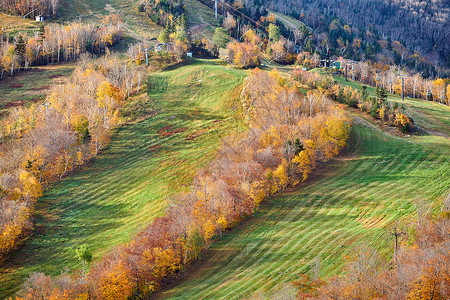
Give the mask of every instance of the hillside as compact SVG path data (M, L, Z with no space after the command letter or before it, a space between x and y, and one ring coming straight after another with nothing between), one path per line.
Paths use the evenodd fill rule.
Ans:
M211 42L214 34L214 29L220 25L219 20L215 19L214 12L202 3L196 0L186 0L186 17L190 28L191 36L192 40L201 40L204 38Z
M398 222L409 221L420 210L434 208L448 193L450 165L448 158L450 154L450 143L448 139L435 136L420 136L408 138L399 138L382 131L356 112L352 135L346 151L329 166L319 170L316 177L300 187L267 201L254 218L228 233L205 252L202 260L191 267L178 283L161 292L158 298L169 299L246 298L261 292L272 294L283 284L299 279L299 275L305 273L312 275L312 267L318 259L321 265L320 276L340 274L348 256L354 255L359 247L367 246L377 248L385 257L393 257L393 240L390 234L392 226ZM449 110L439 105L432 105L434 112L442 113Z
M449 31L450 21L449 17L450 9L448 1L440 0L429 1L399 0L394 1L382 0L337 0L315 0L311 1L273 0L268 1L250 0L242 1L253 11L257 11L261 7L272 9L287 14L293 14L298 17L302 15L302 20L309 26L318 29L325 25L323 16L330 17L335 16L352 26L366 30L374 28L382 35L388 35L393 39L405 42L410 48L425 54L436 55L449 66L450 48L449 43L441 43L450 39Z
M442 105L432 102L406 97L403 101L399 95L388 94L387 100L393 103L397 103L399 105L403 105L407 114L417 122L420 128L429 133L448 138L450 134L450 120L448 117L450 110L449 106ZM360 83L357 82L350 79L346 82L342 76L333 76L333 78L341 86L345 86L347 85L357 89L360 87ZM376 88L372 87L366 87L370 95L375 96L376 94ZM311 72L317 71L322 73L321 69L316 70L311 70Z
M145 13L138 12L137 7L140 2L136 0L113 0L109 1L97 0L90 1L74 0L61 0L62 3L56 19L57 22L74 21L89 22L99 22L103 16L110 14L116 14L122 17L126 24L127 37L125 39L127 43L131 43L153 39L157 37L161 28L149 20ZM126 48L122 50L126 51Z
M112 138L111 144L100 157L82 171L65 179L49 188L38 202L36 230L24 246L7 261L1 274L0 294L10 295L17 290L25 277L31 272L43 272L57 276L65 267L71 269L80 267L73 250L78 244L88 244L93 251L95 259L99 259L114 246L129 241L137 231L163 212L168 197L185 189L199 167L203 166L215 156L221 138L241 128L242 124L235 116L237 112L233 110L233 88L241 84L244 75L242 71L230 69L217 62L198 61L184 67L149 76L149 97L137 98L126 106L123 112L129 120L141 120L118 129Z
M365 60L363 74L375 77L380 72L392 71L394 85L399 85L400 70L417 50L438 63L450 57L448 32L450 7L445 1L416 2L411 0L310 0L301 2L290 0L256 0L228 1L233 7L219 6L220 17L216 19L209 0L119 0L103 1L61 0L60 10L48 23L66 24L79 21L100 29L103 17L114 12L124 21L119 40L106 46L92 57L74 56L72 61L48 60L47 65L26 67L0 81L0 118L9 119L0 133L0 162L8 166L9 150L20 163L11 173L0 171L0 200L13 204L23 198L31 208L25 230L0 264L0 299L14 296L21 289L25 299L61 299L63 295L73 299L172 299L223 299L274 298L278 291L304 274L325 278L342 274L347 264L363 247L375 248L393 269L393 226L412 226L421 214L439 212L443 199L450 199L450 105L450 87L444 73L414 85L414 94L431 101L400 97L397 86L383 98L378 88L343 78L336 69L319 68L321 58ZM62 161L60 156L39 165L46 152L65 153L63 147L41 148L39 143L20 144L30 136L56 145L59 140L46 137L59 134L52 124L57 124L72 142L66 165L76 166L58 173L51 168ZM6 58L20 56L19 31L33 34L40 27L38 22L0 14L0 22L7 24L4 41L16 35ZM17 113L5 118L14 108L42 102L53 85L74 81L73 89L55 88L46 107L40 105L26 118ZM117 121L107 128L103 147L94 148L96 122L109 118ZM394 66L396 49L388 49L388 36L405 43L391 42L403 50L401 66ZM220 49L224 61L211 54L220 48L213 41L228 40ZM343 86L353 87L347 98L339 98ZM79 257L80 246L85 246L92 258ZM7 206L2 206L0 224L8 219ZM85 110L70 110L68 103L76 103ZM146 68L144 53L150 49L150 64ZM373 110L362 107L355 99L367 102ZM41 182L43 193L30 194ZM156 43L166 44L160 51L152 50ZM428 64L426 57L408 61ZM42 181L44 172L55 175ZM443 63L433 71L444 72ZM359 51L345 57L353 47ZM38 136L36 127L47 133ZM333 42L340 44L328 51ZM305 74L297 77L294 69ZM408 124L397 121L404 117Z

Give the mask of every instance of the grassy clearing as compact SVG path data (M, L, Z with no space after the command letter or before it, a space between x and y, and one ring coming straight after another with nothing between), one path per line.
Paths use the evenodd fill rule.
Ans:
M78 0L62 0L60 7L57 14L57 20L62 21L71 21L75 20L88 21L96 21L109 12L105 9L106 5L106 1L102 0L92 0L88 1Z
M196 25L209 24L213 26L220 26L219 19L215 18L214 10L210 8L202 3L196 0L186 0L186 12L189 24L190 25Z
M298 279L298 275L309 271L312 264L318 256L322 261L321 276L328 276L341 272L347 255L354 254L357 247L363 244L379 249L387 258L392 255L393 248L390 228L397 221L408 221L414 217L419 199L436 206L437 200L449 192L450 180L448 176L450 172L450 140L435 136L421 136L404 139L388 135L356 117L347 152L319 172L317 178L282 196L271 199L264 204L254 218L228 233L204 254L204 258L189 269L187 275L178 283L159 294L158 298L189 299L241 299L262 291L273 291L278 285Z
M242 71L225 68L215 62L195 61L190 65L152 75L149 79L149 98L140 97L129 104L124 110L128 117L142 120L121 128L114 134L109 148L86 168L52 186L39 201L37 207L37 223L35 232L22 249L14 254L11 260L6 263L1 274L0 293L8 295L16 291L23 280L30 272L38 271L56 275L66 268L71 269L81 267L74 255L74 247L85 243L94 251L94 259L98 259L115 245L129 241L135 232L164 212L167 198L173 194L187 189L197 169L208 163L216 154L221 138L243 128L238 111L234 109L235 87L240 85L245 75Z
M87 1L79 0L62 0L63 4L58 12L57 18L58 22L75 21L81 20L83 22L97 22L103 18L104 16L112 13L120 15L126 23L126 33L127 37L120 43L119 47L115 47L117 51L126 50L128 44L140 41L156 39L160 31L162 29L151 21L144 12L138 12L137 8L141 1L133 0L110 0L112 1L96 0Z
M0 98L0 116L7 114L13 107L30 105L31 103L38 102L43 100L53 84L57 84L65 80L71 74L74 69L76 64L73 62L60 64L41 66L33 68L29 70L18 73L13 76L0 81L0 89L1 93Z
M286 27L292 30L298 30L302 25L303 27L304 23L290 16L286 15L282 13L271 11L271 13L275 15L276 19L277 19L283 23Z

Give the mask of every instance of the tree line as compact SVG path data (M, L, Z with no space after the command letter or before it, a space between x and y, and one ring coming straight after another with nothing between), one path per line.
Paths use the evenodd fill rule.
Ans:
M67 83L53 87L43 103L32 104L29 108L20 107L12 111L7 117L0 120L0 260L5 259L10 251L17 247L30 232L32 225L31 219L36 199L40 197L45 186L75 170L95 156L108 144L113 129L119 122L119 109L131 94L139 90L141 83L141 74L138 68L129 66L110 55L95 61L84 53L78 66Z
M25 16L33 17L39 15L48 17L56 15L60 2L59 0L0 0L0 10L11 14Z
M357 62L357 63L347 61L341 58L337 61L348 65L348 77L365 84L384 89L393 94L402 95L402 83L404 96L407 97L432 101L447 105L450 105L450 87L448 79L438 78L434 80L423 78L419 73L407 72L396 66L391 66L380 63ZM339 73L344 73L342 66Z
M156 291L198 257L203 249L209 246L215 237L252 215L263 200L288 187L306 180L316 166L326 162L336 155L345 144L350 131L350 119L347 113L339 108L320 91L311 92L306 96L299 92L295 82L285 80L275 71L269 73L255 69L244 82L240 99L243 107L243 117L248 121L249 130L224 139L216 160L197 174L189 192L172 198L166 215L158 218L135 236L131 242L115 249L92 266L87 276L65 274L55 279L40 273L31 274L19 294L25 299L35 297L89 297L99 299L114 299L143 298Z
M81 54L88 52L94 54L100 54L105 52L107 48L119 42L123 36L123 28L124 24L121 18L116 15L105 16L100 26L92 24L73 23L63 26L55 24L51 24L46 26L42 25L39 31L29 34L20 34L13 37L9 37L0 34L0 80L8 75L12 75L19 70L26 69L34 65L40 65L71 60L79 58Z
M411 132L419 130L412 118L406 115L403 108L396 103L391 103L387 101L387 91L382 88L377 88L376 93L376 97L370 97L367 90L367 86L363 86L358 90L349 86L341 87L335 83L331 76L324 76L315 72L308 72L298 68L293 70L293 77L308 88L315 88L323 91L332 99L338 102L360 110L369 114L373 118L382 120L385 125L398 127L404 133Z

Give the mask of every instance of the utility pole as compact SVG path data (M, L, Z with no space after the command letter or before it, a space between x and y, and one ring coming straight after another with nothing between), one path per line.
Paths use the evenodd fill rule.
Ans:
M402 90L401 94L402 98L402 102L404 99L404 88L405 84L404 81L407 77L403 75L399 78L402 80Z
M218 9L217 0L215 0L215 17L217 20L218 16Z
M48 106L52 104L48 102L44 102L44 103L41 104L44 105L46 108L46 118L48 115Z
M398 261L397 260L398 248L398 238L406 233L402 232L398 232L397 225L395 225L393 231L392 235L394 236L395 240L394 257L394 262Z
M348 67L346 63L345 68L345 81L347 82L348 81L347 76L347 69Z

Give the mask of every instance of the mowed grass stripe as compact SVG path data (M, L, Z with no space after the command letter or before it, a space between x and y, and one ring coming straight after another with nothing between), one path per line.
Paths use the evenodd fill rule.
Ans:
M317 255L321 254L329 248L333 246L335 241L342 238L341 236L337 236L330 234L331 229L323 231L321 231L317 228L311 231L313 222L311 222L304 228L289 226L290 222L288 221L282 230L281 228L277 237L273 237L278 239L277 243L272 243L272 247L266 252L266 256L275 251L281 254L281 257L269 258L270 262L277 261L286 261L287 256L291 256L296 252L300 253L304 256L308 256L314 246L318 244L320 239L325 246ZM280 272L286 269L287 265L283 264L272 264L273 268L266 268L261 274L279 274L272 278L274 279L280 277ZM335 214L330 210L328 210L325 215L328 219L328 223L332 223L338 229L343 222L341 216ZM254 274L256 271L246 274L246 275L256 280L261 279L262 275ZM246 289L242 289L248 286L247 289L251 289L251 283L247 283L240 287L239 293L245 293ZM351 209L345 213L348 215L353 215L353 210L358 209L355 207L348 207ZM299 235L294 233L300 231L309 233L302 236L297 236ZM291 227L291 231L286 231L286 227ZM261 257L259 261L264 261L266 257ZM282 245L282 247L275 247L273 245ZM253 270L250 266L248 269ZM328 227L333 229L333 226Z
M439 175L449 171L449 141L443 138L427 137L413 137L406 140L388 136L378 130L355 123L350 147L347 151L351 157L332 163L329 167L333 174L301 187L297 192L269 200L252 219L242 226L231 231L205 253L206 261L193 265L193 274L159 295L160 298L235 299L248 297L257 292L269 290L282 283L296 279L299 273L308 272L315 257L320 255L323 265L321 275L330 275L341 272L345 256L353 253L361 243L380 249L383 255L390 256L392 243L389 233L390 226L398 220L413 215L416 209L415 200L433 201L450 187L450 180Z
M286 242L290 239L297 242L293 245L285 244L284 248L288 246L291 248L294 247L298 248L300 243L303 243L303 239L296 239L291 231L297 231L298 233L298 228L293 228L289 224L291 225L292 217L288 218L284 218L279 224L285 224L279 228L277 236L271 237L271 241L267 241L272 247L264 249L266 254L262 255L258 252L259 253L248 253L248 256L253 257L258 259L254 261L247 260L244 265L240 265L240 268L244 268L248 270L253 270L252 266L261 262L268 256L273 252L288 253L285 255L290 255L292 251L283 251L284 249L276 249L278 245L284 245L283 240L286 240ZM315 239L321 234L317 235L318 229L311 231L311 227L313 227L313 223L311 222L309 223L303 223L308 225L302 230L309 233L304 236L304 239L309 239L311 234ZM324 209L323 202L316 201L315 205L311 207L308 211L312 210L314 206L316 207L320 205L321 207L317 215ZM267 268L261 273L264 274L273 271L273 269ZM333 200L328 198L321 198L321 200L328 202ZM245 274L249 277L254 278L253 272L249 272L251 273ZM330 217L328 222L332 222L336 221ZM244 275L239 274L234 276L240 277ZM293 209L288 213L295 213ZM329 214L331 210L326 210L327 214ZM245 284L239 288L241 289L244 288ZM286 228L290 228L290 231L286 231ZM284 268L283 264L280 268ZM340 216L334 216L338 218ZM211 295L206 295L207 297ZM254 277L257 278L258 276Z
M293 237L292 231L297 231L298 228L291 228L291 231L286 231L286 227L295 219L298 219L298 215L304 215L304 211L295 212L295 210L291 210L288 215L279 222L279 224L284 224L288 225L278 229L283 239L289 239ZM335 201L335 199L327 197L320 199L327 202L323 202L317 201L306 211L309 213L314 210L314 208L320 205L321 207L319 211L315 211L315 215L322 213L322 210L328 212L324 215L328 216L332 211L326 208L329 202ZM267 249L266 255L260 256L260 253L254 253L250 252L249 255L253 257L259 257L256 263L252 261L248 259L243 267L247 266L251 271L251 264L258 263L264 260L267 255L269 255L272 248ZM310 224L302 230L306 230L310 233L305 238L305 239L309 239L309 235L310 234L317 237L316 231L311 231L309 227L313 227L314 222L306 223L304 224ZM333 217L339 218L341 217L332 215L328 222L334 223L335 221ZM359 190L351 191L351 194L357 194ZM336 193L336 198L342 197L342 194ZM303 243L303 240L298 240L297 244ZM272 242L271 244L274 245L280 244ZM277 237L273 237L272 240L279 238ZM293 247L298 247L298 245L293 245ZM250 272L249 276L253 276ZM268 272L266 270L264 273ZM350 195L346 196L349 197Z
M220 146L220 141L223 137L246 128L236 110L234 89L241 85L246 72L225 67L217 61L193 61L192 64L172 70L151 75L149 79L149 100L144 103L131 102L124 108L132 111L144 120L118 129L112 137L110 145L98 158L78 172L53 185L39 201L37 208L37 222L36 231L21 250L15 253L10 261L6 262L0 281L0 295L10 295L18 289L24 278L31 272L39 271L55 276L66 269L81 267L74 254L74 249L81 244L87 244L94 254L94 259L98 259L116 245L129 241L138 230L164 212L168 197L178 192L186 191L198 169L204 166L214 158ZM152 110L156 113L152 116L138 115Z

